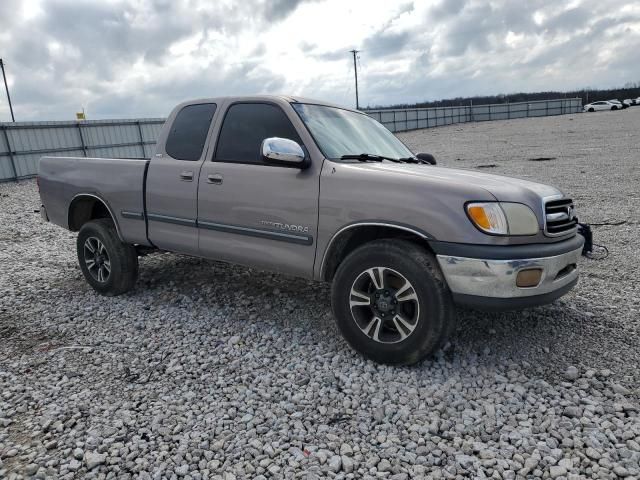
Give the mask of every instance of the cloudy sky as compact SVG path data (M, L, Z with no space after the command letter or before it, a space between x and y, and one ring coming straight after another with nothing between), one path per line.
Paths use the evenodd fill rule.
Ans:
M636 0L433 0L240 0L236 1L214 0L0 0L0 56L4 59L17 120L70 119L84 106L90 118L165 116L176 102L191 98L248 93L291 93L353 106L354 100L352 49L360 49L359 70L361 106L432 100L447 97L559 89L620 86L630 81L640 82L640 2ZM0 94L0 120L9 120L6 98Z

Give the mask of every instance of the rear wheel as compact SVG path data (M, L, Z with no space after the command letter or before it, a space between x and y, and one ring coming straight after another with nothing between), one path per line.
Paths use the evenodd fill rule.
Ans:
M135 283L138 272L138 259L136 249L131 245L121 243L112 220L108 219L96 219L84 224L80 230L77 240L77 254L80 267L87 282L99 293L106 296L116 296L132 289Z
M614 105L614 106L611 107L611 110L617 110L618 108L618 107Z
M434 257L423 249L410 242L402 241L379 240L367 244L352 252L341 264L336 273L332 288L332 307L340 331L351 346L367 357L378 362L393 364L413 364L436 350L443 344L454 325L454 313L450 293Z

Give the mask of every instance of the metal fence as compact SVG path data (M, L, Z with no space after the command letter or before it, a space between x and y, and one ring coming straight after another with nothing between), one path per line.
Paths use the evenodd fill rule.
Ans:
M149 158L165 119L159 118L118 120L30 122L0 123L0 181L15 180L34 176L37 172L39 158L44 155L60 156L135 158Z
M407 109L369 110L365 112L384 125L392 132L397 132L441 126L458 123L481 121L501 120L577 113L582 111L582 98L571 98L526 102L467 106L421 108Z
M149 158L165 119L159 118L144 119L82 121L32 122L0 123L0 181L14 180L34 176L37 172L39 158L44 155L57 156L109 157L122 158ZM575 113L582 110L581 98L564 99L505 104L388 110L374 110L366 112L393 132L397 132L474 121L498 120Z

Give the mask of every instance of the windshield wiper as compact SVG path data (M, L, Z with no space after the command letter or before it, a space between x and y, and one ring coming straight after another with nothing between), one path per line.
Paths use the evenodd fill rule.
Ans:
M381 155L370 154L366 153L360 154L352 154L344 155L340 157L341 160L345 160L349 159L363 161L361 162L370 161L375 161L380 162L386 160L398 163L425 164L430 164L426 161L415 157L394 158Z
M344 155L339 158L342 160L358 160L363 162L368 161L374 161L381 162L384 160L386 160L398 163L403 163L403 159L399 159L378 155L363 153L355 155L355 154Z
M398 160L406 163L419 164L427 164L431 164L425 160L420 159L416 157L407 157L405 158L399 158Z

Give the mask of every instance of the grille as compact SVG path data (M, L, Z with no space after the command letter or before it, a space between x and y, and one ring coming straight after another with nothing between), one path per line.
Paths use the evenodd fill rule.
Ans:
M564 199L548 201L545 205L545 233L550 236L557 236L571 233L576 230L578 220L575 214L575 208L572 199L566 198Z

